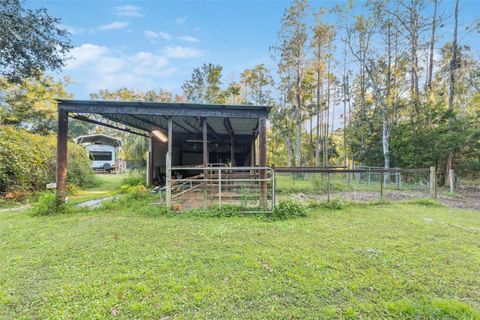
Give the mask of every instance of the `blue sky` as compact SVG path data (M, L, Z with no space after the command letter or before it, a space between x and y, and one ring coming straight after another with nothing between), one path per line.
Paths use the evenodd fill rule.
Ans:
M69 89L80 99L88 98L88 94L102 88L111 89L126 87L143 90L163 88L181 95L181 84L190 77L192 69L207 61L224 66L223 81L226 83L238 79L240 72L261 62L274 69L276 64L268 48L276 42L276 36L284 10L289 6L290 1L168 1L27 1L29 7L46 7L50 14L62 18L62 24L70 31L74 48L71 54L73 58L58 76L69 76L73 82ZM480 1L461 1L461 28L469 25L480 16ZM474 49L478 49L479 34L471 33L461 33L461 40L473 44ZM329 7L342 2L328 1L311 1L311 5L316 8L323 6ZM452 0L443 0L441 10L448 10L454 5ZM451 27L449 21L440 34L449 39Z

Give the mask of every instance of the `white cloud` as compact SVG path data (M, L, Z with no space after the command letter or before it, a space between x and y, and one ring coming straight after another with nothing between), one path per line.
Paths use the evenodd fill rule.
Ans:
M196 42L200 41L196 38L192 36L184 35L180 37L177 38L180 40L190 42Z
M142 9L139 7L131 5L122 5L124 6L119 6L115 7L115 14L119 16L136 17L143 17L144 15Z
M175 23L180 24L182 24L186 22L187 18L185 17L177 17L175 21Z
M144 33L144 34L147 39L155 39L160 38L166 40L171 40L172 36L169 33L160 31L157 32L149 30L145 30Z
M109 49L107 47L90 44L85 44L78 47L74 47L70 52L73 58L67 62L66 69L74 69L80 66L97 61L101 57L108 53Z
M113 22L108 24L102 25L97 28L97 30L101 31L105 31L122 29L126 28L130 25L129 24L128 22L120 22L116 21L118 22Z
M107 47L88 43L77 47L73 48L71 52L73 59L67 63L66 70L73 80L85 87L88 91L92 92L101 89L109 89L113 90L123 87L146 90L146 89L158 87L159 78L164 78L173 75L179 70L170 64L170 57L165 53L155 53L146 51L142 51L131 54L126 54L122 51L113 50Z
M178 46L167 46L165 49L165 53L168 57L175 58L193 58L200 57L204 55L204 51L195 48Z

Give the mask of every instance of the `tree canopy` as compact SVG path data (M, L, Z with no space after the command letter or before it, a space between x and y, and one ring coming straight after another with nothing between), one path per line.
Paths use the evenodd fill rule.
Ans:
M20 82L26 78L39 77L45 70L57 70L64 66L66 56L71 47L67 31L59 26L61 19L50 16L45 8L35 9L24 9L22 0L1 0L0 5L0 74L11 81Z

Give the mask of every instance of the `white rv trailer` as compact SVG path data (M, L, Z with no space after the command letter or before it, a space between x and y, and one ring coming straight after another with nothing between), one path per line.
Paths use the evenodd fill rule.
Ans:
M116 167L115 165L116 161L116 149L122 145L121 140L116 138L100 134L95 135L81 136L76 139L76 144L84 145L92 162L92 169L97 170L104 170L108 172L115 171Z

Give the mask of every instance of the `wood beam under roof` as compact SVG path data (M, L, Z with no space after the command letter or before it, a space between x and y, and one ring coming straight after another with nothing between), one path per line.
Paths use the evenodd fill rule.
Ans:
M267 118L271 107L263 106L239 105L194 104L190 103L166 103L154 102L110 101L76 100L58 99L58 107L66 112L85 113L123 114L171 116L204 117L211 117L224 118L229 117L238 118L257 119L263 116Z
M94 120L84 116L78 115L69 115L69 117L80 121L91 123L97 125L103 126L125 132L137 135L144 137L148 137L148 135L137 132L134 131L127 128L123 128L106 123L100 121Z

